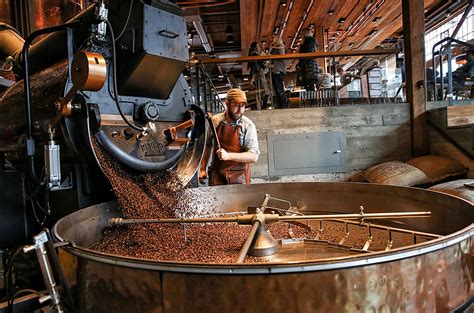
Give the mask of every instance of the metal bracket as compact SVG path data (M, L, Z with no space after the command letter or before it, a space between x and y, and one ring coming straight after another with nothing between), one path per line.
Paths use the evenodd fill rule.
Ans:
M54 276L50 261L48 256L48 252L46 246L49 239L47 231L43 231L33 238L34 245L25 246L23 249L24 253L27 253L31 251L35 250L38 260L43 276L45 284L47 288L49 294L39 298L39 302L45 302L49 300L52 302L51 307L52 312L60 313L64 312L61 305L59 290Z

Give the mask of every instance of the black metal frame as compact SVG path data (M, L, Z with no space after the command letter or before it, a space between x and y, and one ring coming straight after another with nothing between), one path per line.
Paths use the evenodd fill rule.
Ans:
M452 70L451 67L451 49L452 43L455 43L470 49L474 49L474 45L454 38L457 34L462 25L474 4L474 0L471 0L458 24L453 32L452 36L444 38L438 42L433 45L432 52L432 59L433 83L434 100L444 100L444 89L443 66L442 67L444 55L447 57L448 67L448 71L447 75L448 81L446 96L452 96L453 92ZM436 71L435 56L439 56L440 64L440 81L441 97L438 97L438 94L436 86ZM435 52L435 48L440 45L440 49ZM442 44L446 42L445 46Z

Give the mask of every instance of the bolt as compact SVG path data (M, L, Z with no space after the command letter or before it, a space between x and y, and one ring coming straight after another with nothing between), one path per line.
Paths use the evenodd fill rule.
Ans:
M116 130L112 130L111 132L111 136L114 138L116 138L120 137L120 132Z

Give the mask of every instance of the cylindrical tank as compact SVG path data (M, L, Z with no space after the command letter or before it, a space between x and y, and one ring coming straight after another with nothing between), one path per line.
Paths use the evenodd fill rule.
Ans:
M89 248L100 241L110 218L118 215L117 203L111 202L84 209L65 217L55 225L53 232L58 241L71 243L60 249L60 259L68 281L72 284L80 312L304 312L446 312L464 306L473 297L474 251L472 240L474 233L474 211L471 203L445 194L421 189L357 183L281 183L271 184L239 185L192 189L188 190L196 201L189 204L189 208L216 208L221 212L230 212L258 206L266 194L288 200L303 212L357 213L360 206L364 206L366 213L383 212L432 211L432 217L421 219L406 219L398 221L403 228L442 235L437 239L391 250L312 261L284 263L220 264L157 262L95 252Z

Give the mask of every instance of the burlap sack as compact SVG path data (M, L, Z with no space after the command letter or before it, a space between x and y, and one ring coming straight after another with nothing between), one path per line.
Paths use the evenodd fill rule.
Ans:
M462 179L443 183L430 187L429 190L433 190L442 192L456 196L464 199L474 204L474 179Z
M437 182L449 177L464 174L467 170L465 166L461 163L453 159L446 157L442 156L430 155L426 155L409 160L407 163L417 168L427 175L430 179L432 183Z
M398 161L391 161L376 165L364 171L363 176L368 182L387 185L406 186L413 186L423 184L429 182L429 178L420 170L408 164Z

